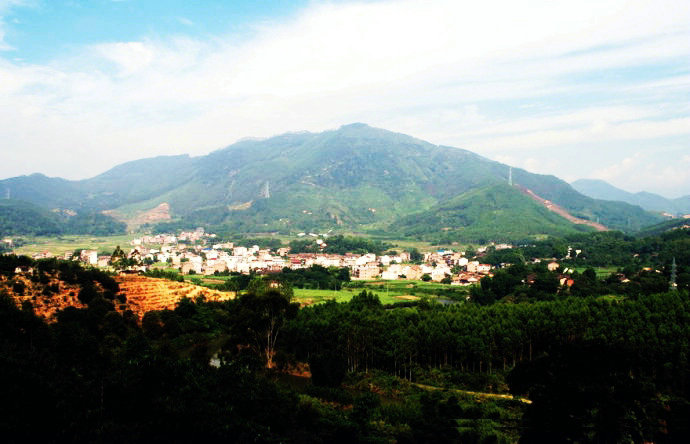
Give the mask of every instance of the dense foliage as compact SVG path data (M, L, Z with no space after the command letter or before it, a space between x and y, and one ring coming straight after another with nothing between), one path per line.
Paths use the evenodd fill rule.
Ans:
M343 284L350 281L350 270L346 267L340 268L334 267L326 268L319 265L314 265L305 269L299 269L293 270L286 267L280 274L273 274L268 278L278 280L293 287L302 288L331 289L338 290L342 289Z
M267 346L276 345L273 328L296 314L293 305L280 294L269 290L261 294L248 293L235 300L222 303L182 300L175 310L147 313L141 322L129 312L114 312L112 303L100 297L90 301L86 309L67 308L52 325L34 316L29 305L19 309L7 295L0 295L0 377L13 383L0 385L0 427L4 442L48 441L113 442L365 442L457 440L461 432L453 428L458 418L475 418L512 410L508 405L491 409L441 393L413 394L386 406L368 388L353 392L309 386L302 392L273 382L271 373L261 369L266 360ZM481 436L488 433L470 424L463 433L467 436ZM280 352L269 355L280 359L277 365L285 365Z
M525 441L536 442L545 436L575 439L626 440L657 440L670 432L686 438L684 421L690 394L687 390L690 376L687 353L690 342L690 300L686 292L656 295L618 302L589 298L570 298L559 301L511 305L499 304L484 308L469 304L446 307L431 305L424 307L384 310L376 298L364 292L348 304L332 303L303 309L286 330L286 349L300 359L335 354L346 363L350 371L378 369L413 381L424 380L431 368L444 369L453 382L467 384L476 379L473 375L485 375L485 389L496 388L490 376L515 368L509 379L513 392L530 395L534 402L527 410ZM569 421L567 429L559 429L558 422ZM669 425L666 430L658 425L662 419Z
M309 238L294 240L289 243L291 253L314 253L321 252L331 254L344 254L348 253L361 254L372 253L381 255L394 246L385 242L359 237L337 235L326 238L326 247L322 249L315 239Z

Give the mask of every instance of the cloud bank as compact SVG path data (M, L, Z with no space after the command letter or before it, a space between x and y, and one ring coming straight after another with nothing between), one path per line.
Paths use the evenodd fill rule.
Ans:
M567 2L555 1L516 2L398 1L392 2L312 3L295 16L253 25L247 30L200 39L181 34L169 36L144 36L136 41L116 41L78 47L41 65L13 61L8 50L0 53L0 135L2 139L0 177L37 172L71 178L91 177L123 161L163 154L203 154L248 136L267 136L295 130L319 131L358 121L405 133L439 144L463 147L510 164L572 180L582 177L598 177L635 192L643 189L673 196L690 193L690 168L686 160L690 149L690 3L684 1L618 1ZM12 5L0 2L0 14L8 14Z

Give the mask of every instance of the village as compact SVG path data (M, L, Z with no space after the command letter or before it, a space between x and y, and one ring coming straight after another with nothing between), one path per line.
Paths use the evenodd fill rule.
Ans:
M423 253L423 260L413 263L408 252L378 255L371 253L364 254L290 253L290 247L282 247L274 250L253 245L240 245L236 243L218 241L217 236L200 228L194 231L184 231L177 235L171 234L146 235L132 240L128 249L122 248L130 271L146 272L152 269L175 269L186 275L215 275L229 273L248 273L266 274L282 272L285 267L294 270L314 266L348 268L352 280L425 280L455 285L469 285L477 283L483 276L492 276L492 266L466 257L465 252L446 249ZM115 255L99 255L95 249L64 253L65 260L78 260L85 264L106 269L114 269ZM49 252L34 255L34 259L52 257ZM511 248L511 245L502 244L494 246L498 249ZM318 239L318 244L326 246L325 240ZM476 252L481 253L486 249L480 247Z

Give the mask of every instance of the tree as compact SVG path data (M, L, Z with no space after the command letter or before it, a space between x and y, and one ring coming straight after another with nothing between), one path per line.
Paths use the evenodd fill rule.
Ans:
M414 263L421 263L424 257L422 253L421 254L417 248L412 248L414 249L409 250L410 257L410 261Z
M286 319L290 319L296 316L299 305L290 301L290 297L283 294L277 289L270 288L260 295L252 292L240 297L239 301L241 308L236 327L240 335L246 335L258 354L262 355L265 360L267 368L274 368L273 359L279 334Z

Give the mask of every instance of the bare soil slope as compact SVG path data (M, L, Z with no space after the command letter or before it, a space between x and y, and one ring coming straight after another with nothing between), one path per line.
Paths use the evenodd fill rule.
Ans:
M200 296L209 301L222 301L234 298L234 293L217 291L187 283L175 282L169 280L135 275L120 275L115 278L120 287L120 293L127 298L127 309L131 310L141 318L148 311L174 309L177 303L183 298L195 299Z

